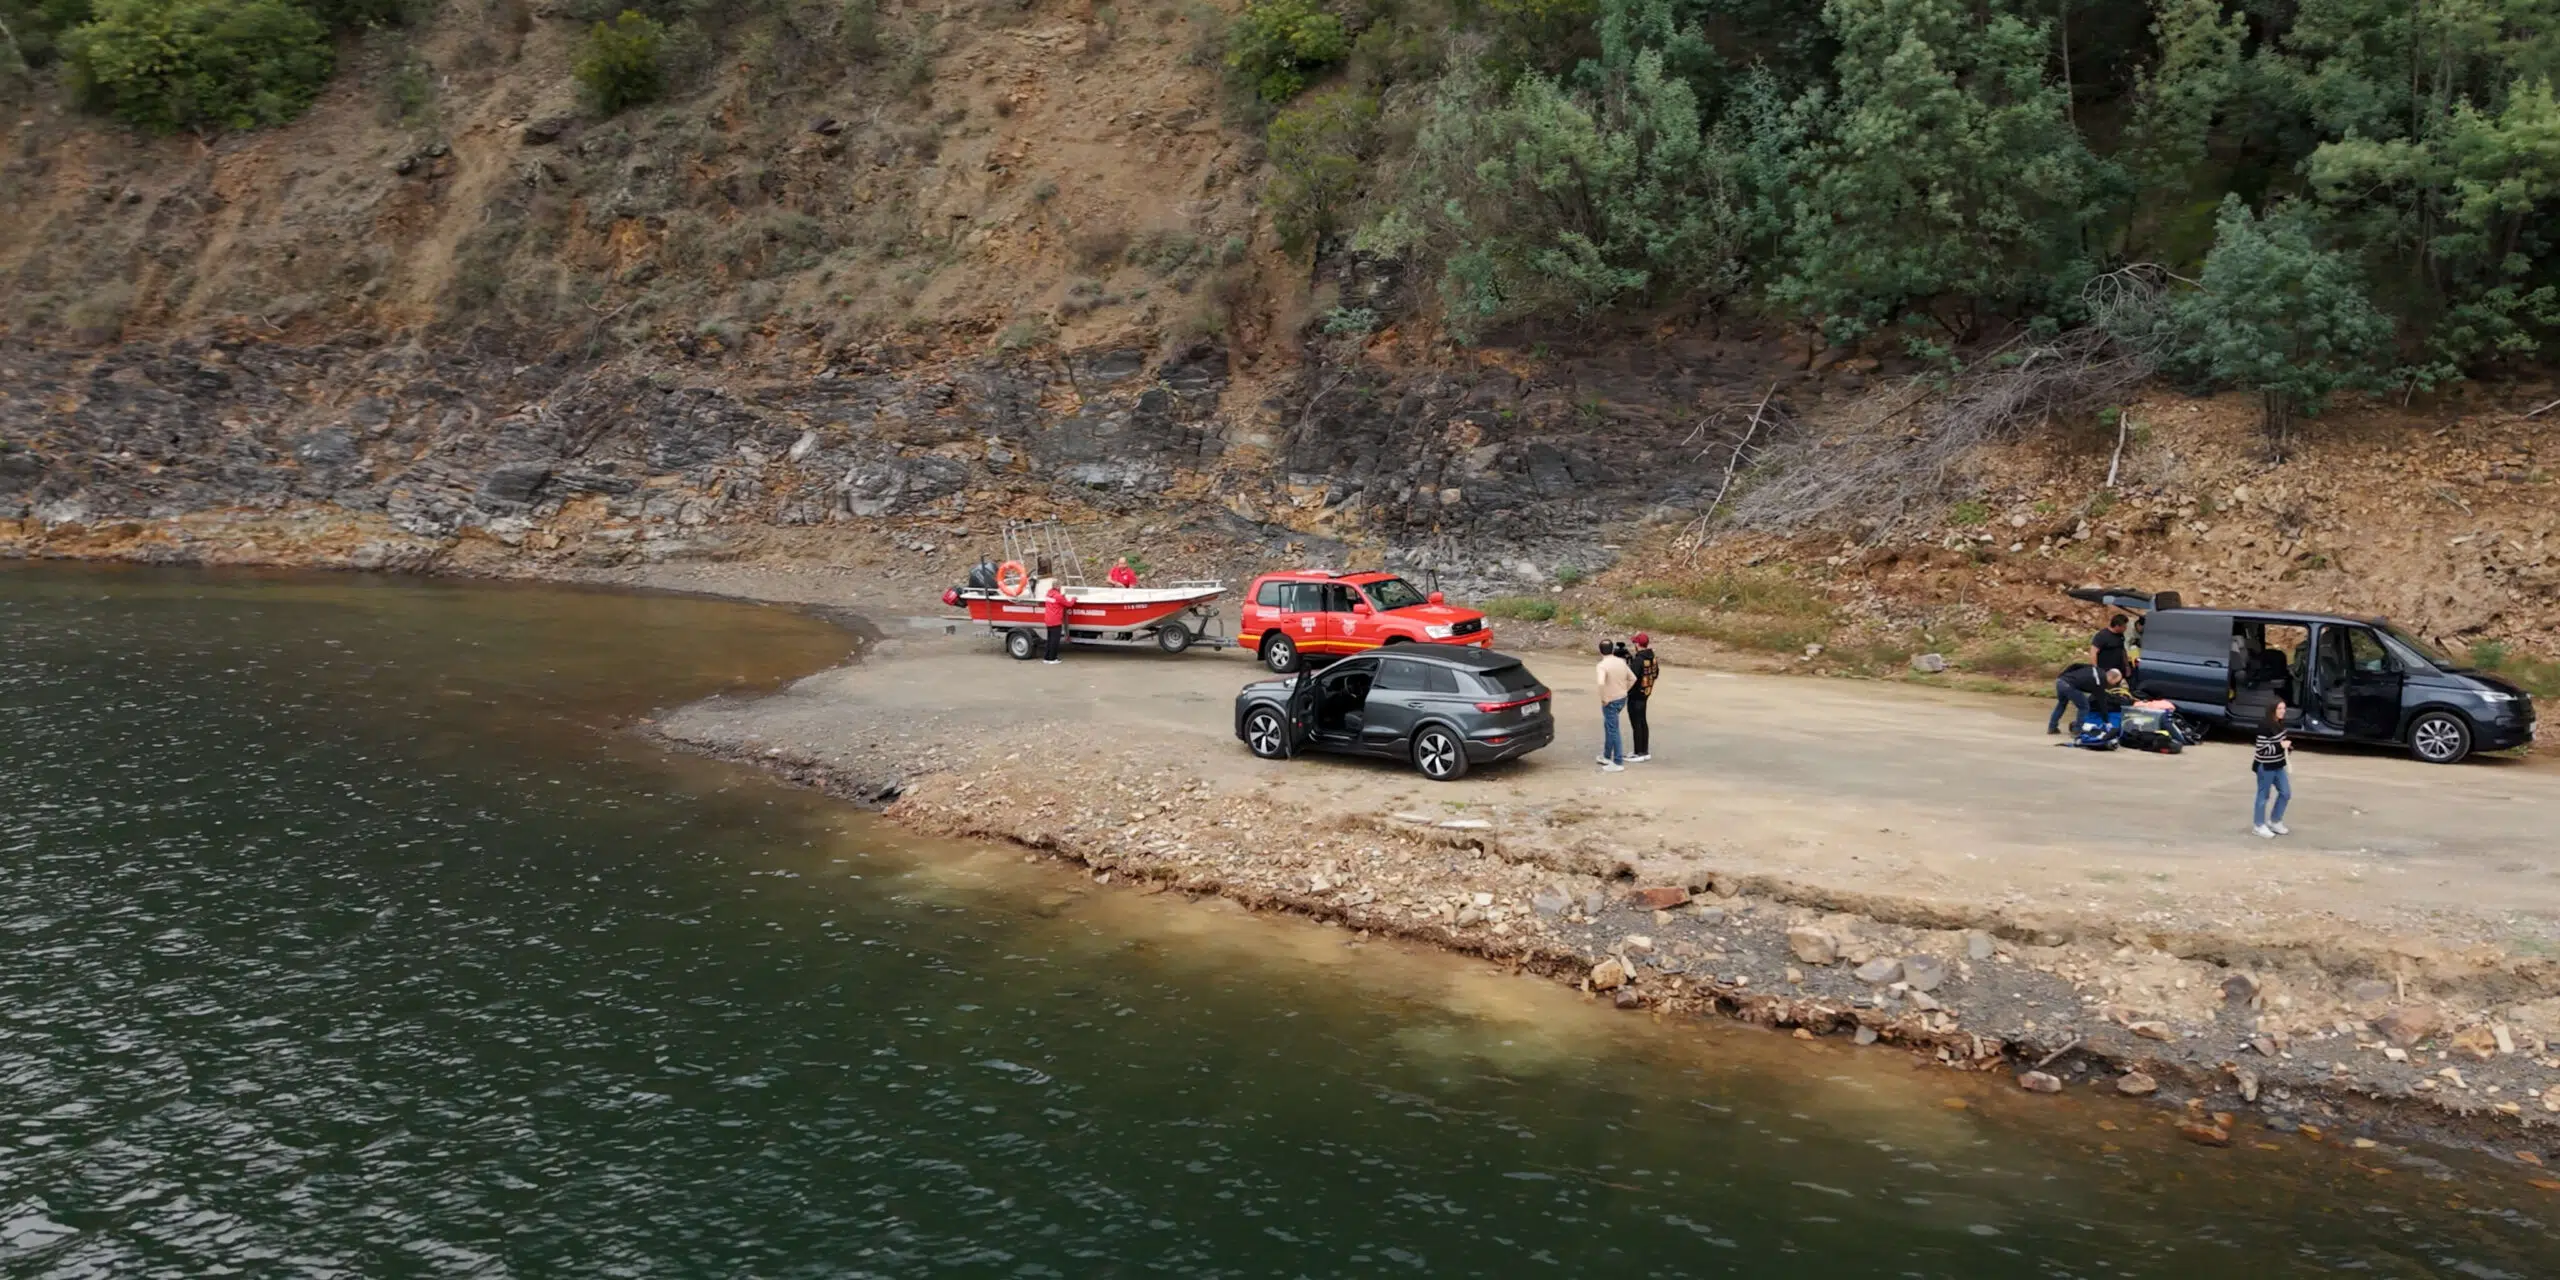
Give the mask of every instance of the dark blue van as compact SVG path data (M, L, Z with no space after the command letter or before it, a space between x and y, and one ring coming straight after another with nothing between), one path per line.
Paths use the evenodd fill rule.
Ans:
M2175 592L2150 593L2118 588L2079 588L2067 592L2073 598L2127 612L2138 619L2128 635L2139 658L2133 684L2142 697L2173 700L2183 713L2209 724L2248 728L2278 696L2292 709L2288 719L2298 737L2398 746L2429 763L2452 764L2474 753L2527 745L2533 738L2535 715L2529 694L2504 679L2464 666L2425 641L2381 618L2281 611L2186 607Z

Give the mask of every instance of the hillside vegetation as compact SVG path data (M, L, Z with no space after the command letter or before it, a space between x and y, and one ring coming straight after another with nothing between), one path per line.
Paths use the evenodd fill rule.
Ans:
M2094 320L2090 284L2135 263L2180 298L2146 318L2177 376L2262 391L2275 418L2346 388L2435 384L2541 356L2560 314L2550 217L2560 186L2560 0L2156 0L2148 6L2055 0L1255 0L1238 13L1166 6L1146 19L1106 2L1083 8L1084 48L1044 50L1057 62L1088 60L1130 28L1156 27L1157 63L1218 66L1231 125L1267 129L1269 183L1255 203L1282 247L1300 260L1352 251L1414 267L1415 295L1462 340L1676 310L1803 324L1826 340L1939 363L2018 325L2071 326ZM403 115L430 113L455 64L487 59L485 46L421 60L404 32L494 17L520 37L532 20L514 3L432 12L371 0L0 0L16 59L59 69L64 93L143 129L237 129L283 122L309 105L340 52L357 48ZM881 12L871 0L574 0L575 47L561 51L588 115L614 118L666 97L758 115L852 85L875 99L871 125L926 117L951 21L1001 25L1005 9ZM821 213L815 226L778 221L738 258L815 259L862 236ZM1402 302L1353 298L1310 318L1335 334L1391 322ZM1126 254L1125 228L1090 228L1071 254L1094 265ZM447 314L508 302L503 282L464 282Z

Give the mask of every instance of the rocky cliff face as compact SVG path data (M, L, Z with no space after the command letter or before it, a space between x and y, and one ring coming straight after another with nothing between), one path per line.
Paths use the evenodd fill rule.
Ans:
M385 539L358 562L430 562L464 538L485 538L527 557L589 563L717 552L724 531L741 526L885 525L1130 512L1336 557L1356 551L1475 590L1538 583L1567 563L1588 571L1610 560L1604 531L1655 512L1685 512L1716 479L1684 417L1717 363L1620 353L1542 380L1492 366L1399 373L1377 366L1311 367L1267 392L1239 388L1223 347L1203 342L1155 358L1134 348L1084 352L1043 360L910 361L891 351L809 370L532 363L410 346L293 346L205 340L87 350L9 342L0 352L0 510L30 542L216 510L290 511L380 528Z

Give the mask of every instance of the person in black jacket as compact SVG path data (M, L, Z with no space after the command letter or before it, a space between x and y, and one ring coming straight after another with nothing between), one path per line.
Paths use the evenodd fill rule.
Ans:
M2132 706L2135 700L2122 671L2110 669L2105 671L2098 689L2090 695L2088 715L2092 721L2104 720Z
M1627 709L1632 732L1632 751L1626 763L1643 763L1650 760L1647 709L1650 695L1659 676L1660 664L1650 645L1649 633L1639 632L1632 636L1633 652L1622 645L1617 652L1627 661L1637 680L1629 695Z
M2048 722L2048 735L2061 734L2061 719L2066 708L2075 709L2074 730L2089 716L2091 697L2098 691L2102 683L2097 669L2088 664L2073 664L2062 671L2055 681L2056 700Z

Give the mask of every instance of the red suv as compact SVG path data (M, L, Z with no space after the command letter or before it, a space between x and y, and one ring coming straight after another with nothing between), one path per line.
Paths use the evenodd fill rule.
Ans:
M1256 579L1246 597L1239 640L1254 645L1258 656L1273 672L1296 671L1304 656L1336 657L1406 642L1492 647L1493 634L1481 612L1446 605L1438 592L1425 594L1400 577L1381 572L1341 574L1318 571L1268 573Z

